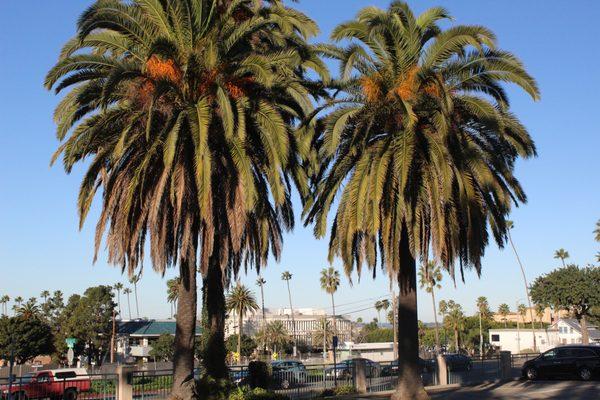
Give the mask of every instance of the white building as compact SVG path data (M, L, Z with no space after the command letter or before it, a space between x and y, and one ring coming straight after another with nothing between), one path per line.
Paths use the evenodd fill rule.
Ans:
M321 320L325 318L332 324L333 317L327 314L325 310L321 309L305 308L294 308L294 324L292 323L292 315L289 308L281 308L279 309L265 309L265 322L268 323L276 321L281 321L288 332L291 336L295 329L297 341L301 343L312 344L313 333L319 329ZM244 334L252 336L256 334L261 328L263 323L262 316L262 312L259 308L257 312L250 314L244 316L243 325L242 329ZM336 318L336 326L340 343L346 341L350 341L353 333L353 323L347 316L339 315ZM238 333L238 319L237 314L233 313L227 316L225 337Z
M542 352L560 345L582 343L581 327L576 319L560 319L555 323L546 329L536 329L536 337L538 350ZM533 331L530 329L489 329L489 340L491 344L497 347L501 350L517 353L527 350L533 350ZM596 343L600 344L600 331L594 326L588 326L588 331L590 343Z
M360 357L369 359L376 362L385 362L394 360L394 346L393 342L362 343L345 342L339 347L338 352L340 355L340 361L349 358Z

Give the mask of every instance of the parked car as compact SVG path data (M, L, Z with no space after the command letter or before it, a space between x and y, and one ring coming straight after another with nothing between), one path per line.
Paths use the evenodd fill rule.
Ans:
M388 364L381 367L381 376L393 376L398 374L399 365L399 361L395 360ZM433 359L428 359L426 360L419 357L419 365L423 373L431 373L435 370L436 366L436 361Z
M275 388L287 389L297 385L306 383L307 377L306 368L302 362L290 360L291 361L283 360L279 360L271 362L272 372L272 383Z
M443 355L446 362L447 367L449 371L457 371L464 370L468 371L472 369L473 364L471 358L467 356L462 354L452 353L448 353Z
M53 370L44 370L27 374L20 378L16 378L13 382L10 388L11 396L9 396L9 385L4 385L0 386L0 391L2 399L23 400L49 398L57 398L67 400L76 400L80 393L88 392L91 387L91 380L85 369L57 369Z
M522 376L530 380L534 380L540 378L577 378L586 381L600 375L600 347L595 346L577 345L569 345L552 349L543 353L534 359L526 361L522 368Z
M364 360L366 363L366 377L375 377L379 375L380 369L379 364L375 362L368 359L362 358L354 358L352 359L348 359L341 362L336 365L325 369L325 375L327 379L334 379L335 376L338 379L347 379L351 377L353 372L354 366L357 360Z

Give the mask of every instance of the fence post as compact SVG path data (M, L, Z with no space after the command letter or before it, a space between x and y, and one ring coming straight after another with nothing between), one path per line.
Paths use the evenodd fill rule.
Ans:
M116 371L118 378L117 400L133 400L133 376L134 366L119 365Z
M366 361L363 359L357 359L353 361L355 372L356 379L355 380L356 389L359 394L363 394L367 393L367 389L366 366Z
M447 370L446 360L443 355L439 354L437 356L437 376L438 380L437 384L440 385L447 385L449 384L448 369Z
M511 352L509 351L501 351L500 354L500 379L505 380L503 379L508 379L510 378L512 374L511 367Z

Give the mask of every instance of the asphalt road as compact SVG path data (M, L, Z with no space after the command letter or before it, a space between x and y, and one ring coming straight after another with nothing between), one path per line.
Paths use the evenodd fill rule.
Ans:
M457 400L574 400L596 400L600 399L600 381L583 382L577 381L512 381L507 383L503 383L483 385L440 391L431 394L432 399Z

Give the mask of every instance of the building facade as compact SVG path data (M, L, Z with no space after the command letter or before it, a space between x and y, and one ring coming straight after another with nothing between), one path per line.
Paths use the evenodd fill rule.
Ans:
M294 309L293 320L291 310L289 308L271 309L265 309L265 320L266 324L276 321L280 321L291 337L295 329L297 343L312 345L313 337L315 332L320 329L322 320L327 319L333 326L333 317L327 314L324 309L304 308ZM263 323L262 310L244 316L242 329L244 334L251 336L255 335L261 330ZM354 324L347 316L339 315L336 318L336 324L339 342L350 341L353 334ZM238 333L238 317L234 312L227 316L225 337ZM321 343L314 343L318 347Z
M527 306L525 316L523 316L516 312L510 313L505 317L497 313L494 313L493 316L494 321L504 323L502 322L517 323L515 322L524 323L531 323L531 316L533 315L535 323L541 322L546 324L550 324L554 323L558 319L563 318L567 318L569 314L566 310L553 311L551 308L547 307L541 315L537 315L535 308L528 308Z

